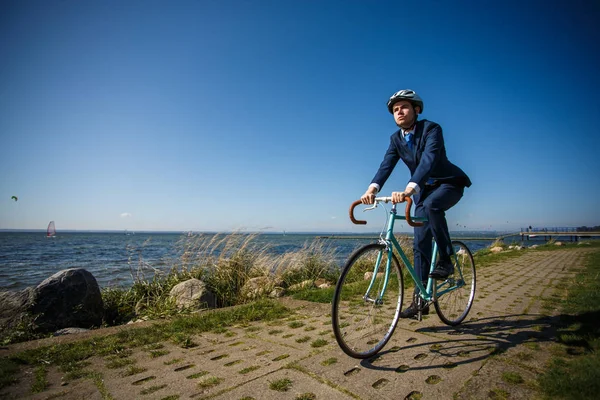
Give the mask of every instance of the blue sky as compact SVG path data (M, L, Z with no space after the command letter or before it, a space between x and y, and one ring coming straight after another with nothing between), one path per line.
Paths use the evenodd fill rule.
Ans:
M402 88L415 89L425 101L423 117L443 126L448 157L470 175L473 185L447 216L451 230L516 230L525 226L559 226L600 225L600 135L597 120L600 115L599 3L594 1L549 2L543 1L228 1L64 1L3 1L0 10L0 228L40 229L53 219L59 229L104 229L225 231L233 230L347 232L377 231L385 221L384 211L370 212L367 227L354 227L347 218L348 205L363 193L375 173L396 127L385 105L389 95ZM410 175L400 163L382 191L402 190Z

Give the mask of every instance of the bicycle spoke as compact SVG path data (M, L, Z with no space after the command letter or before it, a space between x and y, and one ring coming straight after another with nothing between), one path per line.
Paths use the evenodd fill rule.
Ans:
M384 245L374 244L365 246L353 254L344 269L336 287L333 302L332 315L334 332L339 345L348 355L358 358L367 358L377 353L387 342L391 336L397 323L402 300L402 286L403 282L399 264L396 258L392 256L389 279L385 288L385 271L388 259L388 255ZM364 299L367 294L371 300ZM379 255L380 262L376 263Z
M471 253L467 247L462 242L454 241L452 243L455 255L451 258L454 266L454 273L445 281L440 281L435 284L436 294L436 300L434 304L438 315L443 322L449 325L456 325L462 322L465 318L470 310L474 299L476 278L474 261Z

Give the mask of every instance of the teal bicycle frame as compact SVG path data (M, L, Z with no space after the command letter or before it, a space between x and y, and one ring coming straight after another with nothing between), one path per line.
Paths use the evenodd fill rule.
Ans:
M365 294L364 299L377 304L382 304L382 300L386 290L391 266L393 249L395 248L419 291L420 295L425 301L430 302L434 301L439 297L451 291L464 286L464 279L457 255L453 254L455 261L455 265L459 266L458 271L459 275L459 279L453 278L449 278L436 284L434 292L434 278L429 277L425 288L420 277L417 277L414 268L393 233L395 220L406 220L411 226L415 226L412 222L420 223L428 221L423 217L411 217L408 213L410 209L410 205L407 206L407 216L397 215L396 204L393 204L388 221L385 239L380 239L380 243L384 244L388 253L383 286L381 291L375 299L370 298L369 295L375 281L383 253L380 253L377 258L370 284ZM434 270L437 260L438 247L437 243L433 240L432 258L431 256L430 272ZM385 201L386 198L379 198L375 200Z

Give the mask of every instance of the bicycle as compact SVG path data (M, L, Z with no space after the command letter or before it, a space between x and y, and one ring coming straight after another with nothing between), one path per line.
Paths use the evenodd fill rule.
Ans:
M376 243L368 244L358 249L350 256L337 282L332 303L332 323L335 336L340 347L346 354L354 358L363 359L371 357L378 353L389 341L397 325L402 307L404 291L404 279L397 253L420 293L420 307L417 317L421 321L423 308L433 303L438 316L445 324L453 326L460 324L466 317L470 310L474 299L476 279L474 259L468 247L460 241L451 241L454 252L451 256L455 272L442 281L429 278L425 288L393 233L395 220L405 220L411 226L422 226L426 219L409 215L413 200L408 197L404 216L396 214L396 204L393 204L387 222L387 229L384 238L382 233ZM354 208L362 202L358 200L351 205L349 213L351 221L356 224L366 224L366 221L355 220ZM372 210L382 203L391 202L391 197L376 197L373 206L363 211ZM430 271L434 269L437 258L437 244L434 240L433 246Z

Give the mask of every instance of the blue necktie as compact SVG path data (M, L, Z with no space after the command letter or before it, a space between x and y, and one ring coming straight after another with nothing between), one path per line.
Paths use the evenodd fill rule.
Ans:
M405 139L409 149L412 151L413 149L413 144L412 140L413 138L413 134L411 133L409 133L405 135Z

